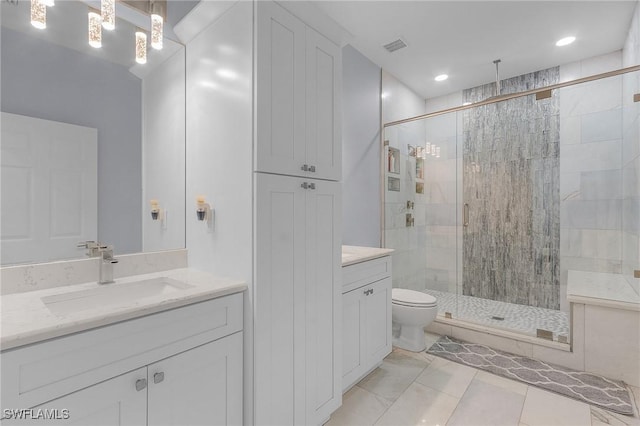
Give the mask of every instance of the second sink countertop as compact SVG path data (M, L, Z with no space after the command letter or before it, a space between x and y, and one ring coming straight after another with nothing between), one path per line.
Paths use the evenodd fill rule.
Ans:
M186 268L134 276L118 279L115 283L104 286L116 286L147 279L165 277L186 283L192 287L168 294L161 294L121 303L106 305L96 309L84 310L63 315L52 313L42 300L44 297L102 287L96 283L87 283L14 294L3 296L0 305L0 318L1 322L0 349L5 350L53 338L151 314L231 294L242 292L247 289L246 283L240 280L227 278L218 278L207 273Z
M362 262L390 255L395 249L370 247L354 246L342 245L342 265L343 267Z

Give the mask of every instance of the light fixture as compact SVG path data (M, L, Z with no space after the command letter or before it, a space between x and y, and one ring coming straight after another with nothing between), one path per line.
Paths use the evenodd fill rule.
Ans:
M425 152L426 154L430 154L431 152L431 143L429 142L426 143Z
M440 148L435 145L432 145L431 148L431 155L435 157L436 155L436 151Z
M147 61L147 37L146 33L142 30L138 28L135 33L135 61L139 64L145 64Z
M442 74L435 77L435 81L442 82L440 81L444 81L448 79L448 75L446 74Z
M115 29L115 0L101 0L101 8L102 24L103 28L110 31Z
M156 13L151 13L151 46L153 49L160 50L163 48L163 17Z
M100 48L102 45L101 41L102 39L102 21L101 14L95 9L89 7L88 18L88 41L90 46L96 48Z
M46 7L44 3L40 0L31 0L31 23L35 28L40 29L46 29Z
M560 39L556 42L556 46L558 46L559 47L568 45L572 43L576 40L576 37L572 36L571 36Z
M204 196L201 195L196 197L196 213L198 221L202 221L206 222L209 233L213 232L214 224L214 211L209 203L207 203Z
M440 152L441 148L440 147L436 147L436 158L440 158Z
M41 3L48 7L52 7L55 6L55 1L53 0L40 0Z

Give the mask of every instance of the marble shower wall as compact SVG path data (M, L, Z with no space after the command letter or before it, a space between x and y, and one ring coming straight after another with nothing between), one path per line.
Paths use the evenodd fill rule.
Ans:
M560 309L560 198L559 194L560 150L560 112L559 95L556 91L550 98L537 101L533 95L468 110L463 113L463 199L469 206L469 226L463 229L463 294L507 302L552 309ZM502 81L502 95L555 84L559 81L559 66ZM495 94L495 84L489 84L463 91L463 101L475 102L486 99Z
M564 88L559 90L561 112L560 178L561 214L561 252L560 259L561 281L561 309L567 311L569 307L566 301L566 289L568 270L620 273L622 261L622 223L623 201L622 166L623 153L622 142L622 77L618 76ZM561 66L559 79L563 82L621 68L622 64L621 51L612 53Z

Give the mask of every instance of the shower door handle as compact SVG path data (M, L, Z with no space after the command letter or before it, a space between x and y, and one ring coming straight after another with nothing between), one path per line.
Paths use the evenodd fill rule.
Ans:
M465 203L463 207L463 225L464 227L468 227L469 225L469 204L467 203Z

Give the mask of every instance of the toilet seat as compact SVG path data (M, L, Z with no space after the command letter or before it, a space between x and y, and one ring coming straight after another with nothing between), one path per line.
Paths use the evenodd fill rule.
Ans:
M393 288L392 291L392 303L398 305L410 307L423 308L435 307L437 304L437 299L431 295L421 292L407 289Z

